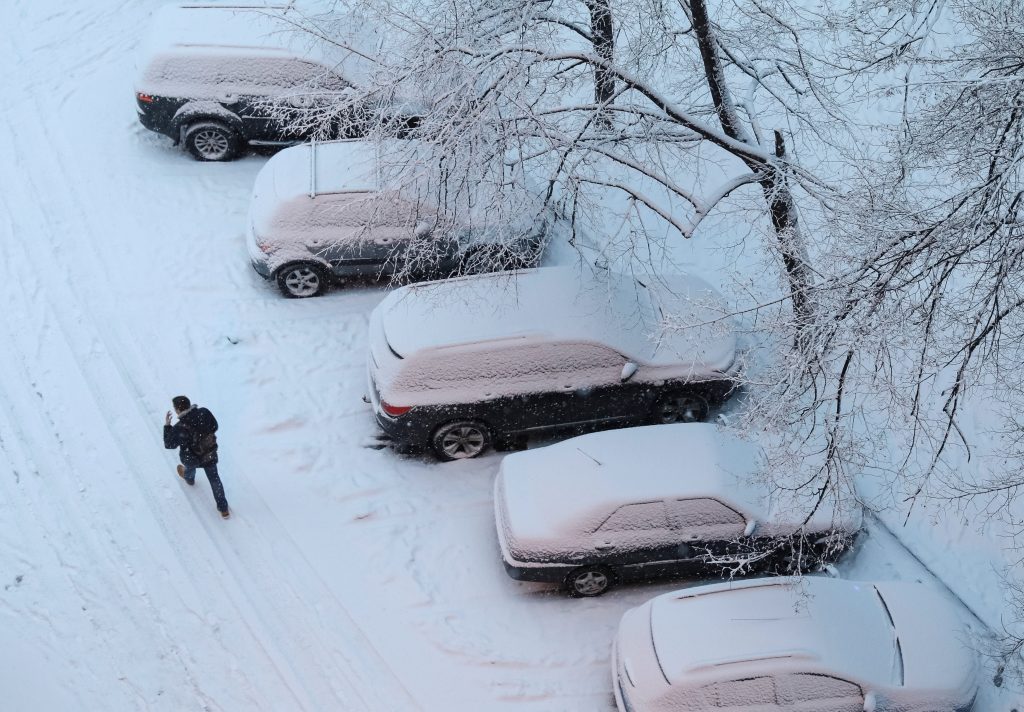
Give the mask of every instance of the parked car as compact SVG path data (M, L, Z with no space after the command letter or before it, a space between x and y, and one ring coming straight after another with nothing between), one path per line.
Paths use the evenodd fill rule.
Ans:
M943 594L917 582L862 582L816 577L800 579L765 579L700 586L662 595L624 613L613 648L612 664L615 699L620 712L710 712L726 708L733 712L965 712L971 709L977 688L977 662L966 638L964 622Z
M817 493L772 496L754 477L760 466L758 448L708 423L645 426L588 434L504 458L494 485L495 518L502 557L508 574L516 580L562 583L576 596L600 595L616 583L676 576L700 576L768 570L809 569L839 556L852 542L861 524L860 507L832 496L819 501Z
M358 276L378 277L405 273L425 278L444 277L488 261L476 258L484 251L500 249L505 259L493 260L497 266L534 266L541 257L547 238L548 222L539 219L498 231L479 226L457 230L448 237L434 237L432 216L423 205L403 198L397 187L399 167L392 162L407 158L414 162L415 145L410 140L381 145L355 139L299 145L279 152L266 163L257 175L250 203L247 245L252 266L262 278L275 280L285 296L301 298L322 295L330 282ZM404 145L384 162L379 154L396 144Z
M309 36L296 30L292 8L198 5L168 5L154 14L149 40L145 43L135 87L138 116L143 126L179 142L199 161L225 161L236 157L245 145L284 146L307 139L308 131L291 128L288 114L273 110L272 103L305 111L315 102L335 100L346 95L365 72L361 65L365 60L355 53L332 54L329 45L312 43Z
M379 425L400 449L432 448L443 461L479 456L496 440L504 442L532 433L562 429L593 429L649 422L697 421L708 417L709 404L721 402L734 389L737 367L736 341L717 292L698 277L677 275L651 285L622 275L603 273L583 278L574 267L547 267L412 285L393 291L373 312L370 319L369 396ZM665 314L693 327L674 330L659 329Z

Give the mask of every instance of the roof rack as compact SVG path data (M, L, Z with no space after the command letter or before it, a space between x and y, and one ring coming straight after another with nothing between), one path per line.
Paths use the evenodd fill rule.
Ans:
M812 661L821 660L819 656L810 651L801 649L731 658L727 658L716 660L706 661L689 668L688 672L698 672L733 665L754 662L762 662L772 660L795 660Z
M695 590L691 589L676 596L676 600L681 600L690 598L694 598L721 593L770 587L794 585L795 581L791 578L787 577L778 577L767 580L758 580L746 582L730 582L727 588L717 588L714 590Z

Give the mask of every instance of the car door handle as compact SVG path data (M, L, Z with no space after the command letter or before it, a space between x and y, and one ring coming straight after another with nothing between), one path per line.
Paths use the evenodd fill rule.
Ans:
M600 551L604 551L612 549L615 545L608 543L604 544L596 545L595 549Z

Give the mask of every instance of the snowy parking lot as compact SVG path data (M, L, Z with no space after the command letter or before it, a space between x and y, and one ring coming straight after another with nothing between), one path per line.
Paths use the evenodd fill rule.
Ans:
M0 710L521 710L525 712L612 711L610 642L624 610L692 581L623 587L595 600L574 600L543 585L513 582L503 571L494 530L491 490L500 455L446 464L380 449L365 393L368 316L385 294L382 285L358 284L313 300L287 300L252 271L245 253L244 224L251 183L267 157L255 155L228 164L201 164L137 124L132 98L133 50L156 3L7 1L0 10L0 26L11 29L0 42L6 101L0 124L0 300ZM171 397L182 392L215 412L220 420L221 471L234 516L221 522L202 474L193 490L174 475L175 455L162 449L161 426ZM932 578L878 521L870 518L867 533L839 568L848 578ZM1010 710L986 683L977 710Z

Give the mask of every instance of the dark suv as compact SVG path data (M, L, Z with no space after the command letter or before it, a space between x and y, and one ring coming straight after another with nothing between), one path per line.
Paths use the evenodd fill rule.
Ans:
M512 445L531 433L562 429L585 430L651 422L688 422L706 419L710 404L723 401L736 385L736 341L718 294L700 278L678 275L655 287L621 275L582 280L577 268L550 267L410 285L393 291L374 311L370 320L369 395L380 427L401 450L431 448L443 460L477 457L495 442ZM695 326L673 332L660 328L666 316Z
M352 91L350 76L359 57L328 58L316 56L303 33L296 31L286 8L277 10L202 6L167 6L157 12L141 62L136 87L137 112L143 126L181 143L199 161L225 161L236 157L245 145L282 146L308 139L310 128L295 129L296 119L315 104L336 101ZM343 129L339 124L334 133L352 130L350 121Z

